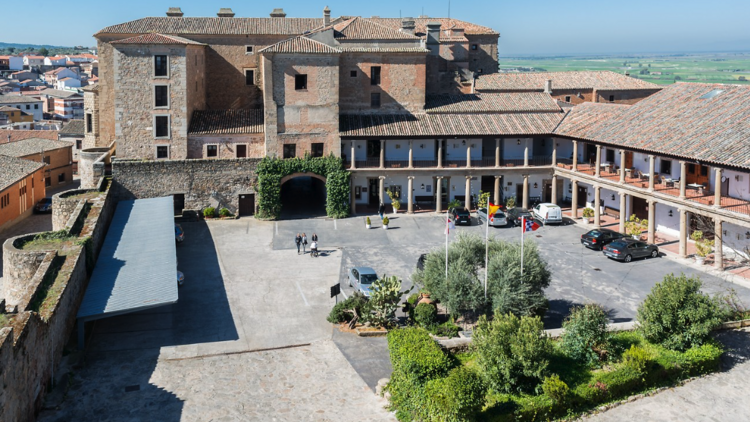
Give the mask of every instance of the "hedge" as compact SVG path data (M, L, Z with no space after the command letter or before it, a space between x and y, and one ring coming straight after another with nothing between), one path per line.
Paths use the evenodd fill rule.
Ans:
M389 332L387 338L391 361L394 372L403 372L414 376L418 379L424 381L445 375L452 368L452 363L448 356L430 336L427 331L419 328L403 328Z

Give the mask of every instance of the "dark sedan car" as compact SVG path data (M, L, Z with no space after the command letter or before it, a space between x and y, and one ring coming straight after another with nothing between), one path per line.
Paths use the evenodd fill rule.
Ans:
M508 223L510 225L517 226L521 226L521 219L523 218L530 219L534 219L531 213L528 209L520 207L515 207L507 210L506 214Z
M50 197L46 197L42 199L35 205L34 210L35 213L51 213L52 211L51 207L52 203L52 198Z
M625 235L608 229L593 229L581 236L581 243L588 248L599 250L602 250L604 246L616 240L626 237Z
M630 262L636 258L646 258L648 257L655 258L659 256L658 246L634 239L623 238L606 245L603 249L604 255L613 259L626 262Z
M470 212L465 208L461 207L450 208L449 213L455 225L464 224L471 225L472 220Z

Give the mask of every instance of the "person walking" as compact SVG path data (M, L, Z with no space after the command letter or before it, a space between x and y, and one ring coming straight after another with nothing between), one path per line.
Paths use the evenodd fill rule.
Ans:
M382 221L384 217L385 206L383 202L380 202L379 208L378 209L378 213Z
M306 235L307 234L303 232L302 237L302 244L303 254L307 253L306 252L306 245L308 244L308 240Z
M318 237L316 233L313 233L311 239L312 242L318 242Z
M295 242L297 247L298 255L300 254L300 246L302 242L302 238L299 233L297 233L295 238Z

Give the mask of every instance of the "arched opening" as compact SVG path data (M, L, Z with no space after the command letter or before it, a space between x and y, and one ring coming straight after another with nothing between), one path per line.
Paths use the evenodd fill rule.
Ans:
M281 219L290 219L326 216L326 193L325 178L319 175L310 173L297 173L283 177L281 181Z

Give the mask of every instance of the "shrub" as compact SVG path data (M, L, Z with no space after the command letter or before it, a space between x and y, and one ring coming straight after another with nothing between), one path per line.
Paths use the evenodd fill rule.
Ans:
M506 203L506 208L509 209L514 208L516 205L516 197L514 196L507 198Z
M691 239L695 241L696 255L700 257L704 257L708 256L711 252L714 245L714 240L705 239L702 231L696 230L690 234Z
M653 355L648 351L642 347L634 345L631 345L630 349L626 350L623 354L622 359L622 365L637 371L640 373L645 373L649 368L653 360Z
M364 319L380 327L391 325L397 309L400 298L405 294L409 293L414 287L412 286L409 290L401 291L401 280L394 276L389 277L385 276L373 282L370 288L370 296L369 303L372 314L368 314Z
M362 315L368 311L368 302L364 295L359 292L357 292L347 299L336 304L332 309L327 319L328 322L333 323L338 323L349 322L353 317L352 313L346 312L347 310L356 309L358 315Z
M546 374L548 365L547 358L551 352L551 342L543 333L543 325L541 319L537 317L517 317L512 314L506 315L496 315L493 321L489 322L484 315L480 318L473 337L473 347L477 357L477 363L483 374L490 388L498 392L524 392L534 391Z
M448 209L462 207L463 205L461 201L454 199L448 203Z
M386 226L389 224L389 220L387 216L385 216L382 221L382 223L385 227Z
M633 213L629 218L625 224L626 233L635 236L640 236L643 231L647 229L648 225L648 219L639 219Z
M436 342L430 337L426 330L419 328L401 328L389 332L387 338L391 361L394 372L406 373L414 376L419 380L426 380L442 376L451 368L451 361Z
M569 388L567 384L559 378L558 374L553 374L552 376L545 378L542 387L543 393L557 403L562 403L566 401L569 393Z
M203 210L203 216L207 218L213 218L215 215L215 208L213 207L208 207Z
M687 277L683 274L677 277L669 273L662 282L655 285L638 310L638 319L643 334L646 339L670 349L679 350L685 350L693 346L699 346L707 340L712 329L721 323L722 312L717 301L700 292L701 282L699 278Z
M588 208L584 208L582 212L582 216L585 218L590 218L594 217L595 213L594 209L590 208L586 207Z
M707 343L702 345L690 348L685 353L686 366L688 367L689 374L693 376L713 372L719 369L720 362L720 358L723 352L722 346L712 343Z
M601 399L612 399L624 396L634 391L644 384L643 373L631 367L623 365L618 365L612 371L599 373L596 378L600 391L604 385L605 390L603 390Z
M544 394L533 396L524 395L514 400L517 407L514 412L514 421L547 421L554 418L555 403L550 397Z
M590 365L598 363L600 357L597 351L606 350L608 342L608 334L606 328L608 318L606 313L601 306L594 304L588 304L582 307L575 307L563 324L564 331L561 340L560 346L565 353L572 358L580 362Z
M226 208L221 208L219 211L219 216L223 217L227 217L231 216L231 215L230 211Z
M486 387L480 376L472 369L460 366L450 371L447 377L431 380L425 385L424 394L426 404L416 416L416 420L427 420L451 422L473 421L484 405L486 392Z
M371 221L369 216L367 217L366 218L366 225L371 225Z
M414 313L414 321L419 325L425 328L433 325L437 320L437 312L436 307L430 304L426 303L421 303L416 306Z
M461 329L461 328L452 322L448 321L441 324L434 324L428 328L431 333L436 336L441 337L450 337L448 338L457 337Z

